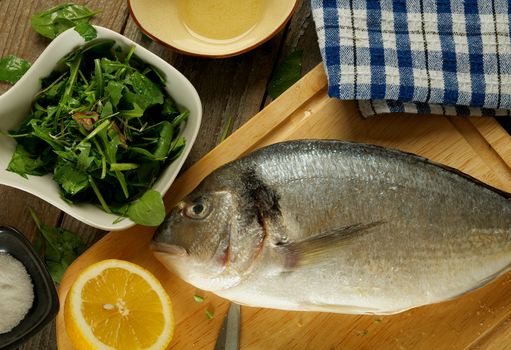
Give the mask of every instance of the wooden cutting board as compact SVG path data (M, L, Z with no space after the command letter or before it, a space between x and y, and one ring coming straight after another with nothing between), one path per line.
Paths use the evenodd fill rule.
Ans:
M208 174L221 165L259 147L284 140L307 138L326 138L368 142L412 152L461 170L489 184L511 192L511 138L493 118L453 118L430 116L395 115L367 120L360 119L354 102L333 100L327 97L327 82L322 67L318 66L289 90L252 119L178 178L165 197L167 209L188 193ZM385 317L294 312L242 307L241 349L511 349L511 333L507 324L511 321L511 274L507 274L485 287L449 302L423 307L397 315ZM59 290L61 309L57 322L58 349L72 349L64 327L62 309L67 292L79 272L92 263L109 258L125 259L144 266L155 274L166 288L172 299L177 324L174 338L171 344L171 349L212 349L229 303L211 293L199 291L170 274L151 254L148 244L155 229L136 227L125 231L109 233L75 261L65 274ZM202 294L205 298L204 303L196 303L193 294ZM216 315L209 321L205 315L206 308Z

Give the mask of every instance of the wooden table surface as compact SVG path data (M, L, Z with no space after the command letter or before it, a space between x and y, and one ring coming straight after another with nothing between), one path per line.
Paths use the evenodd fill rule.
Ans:
M152 41L142 34L130 16L126 0L103 0L87 1L75 0L74 3L83 4L94 10L103 11L93 19L92 23L106 27L118 32L139 43L172 64L186 76L197 89L203 104L203 117L201 129L196 142L183 168L186 169L214 147L220 142L225 125L232 121L231 133L253 116L272 99L267 96L267 84L275 67L281 59L296 50L303 50L302 75L307 72L321 61L315 30L308 0L303 0L286 28L265 44L249 52L232 58L222 59L212 59L192 57L176 53ZM34 62L45 47L49 44L49 40L38 35L30 26L30 18L32 14L45 10L63 2L50 0L33 1L29 0L0 0L0 58L12 54ZM50 205L30 194L0 185L0 225L10 225L17 228L33 241L36 230L27 210L29 206L35 209L48 225L64 227L80 234L86 244L91 245L106 233L83 224ZM52 323L24 344L20 349L56 349L55 323ZM7 91L11 85L0 83L0 93Z
M174 52L152 41L142 34L130 17L126 0L100 0L90 1L77 0L73 2L87 5L90 9L103 11L91 21L118 32L139 43L172 64L186 76L197 89L203 104L203 118L200 132L183 170L198 160L220 142L226 124L232 121L231 133L253 116L272 100L267 95L267 85L273 71L280 60L295 50L303 50L302 76L321 61L315 30L310 11L309 0L302 0L296 12L286 27L271 40L250 52L232 58L222 59L211 59L186 56ZM52 0L0 0L0 58L12 54L34 62L45 47L49 44L49 40L38 35L30 26L30 15L64 2ZM10 225L17 228L33 241L36 230L27 210L29 206L35 209L48 225L64 227L80 234L86 244L91 245L106 233L83 224L50 205L30 194L0 185L0 225ZM55 323L52 323L24 344L20 349L56 349ZM0 94L8 90L10 85L0 83ZM505 128L510 123L504 121Z

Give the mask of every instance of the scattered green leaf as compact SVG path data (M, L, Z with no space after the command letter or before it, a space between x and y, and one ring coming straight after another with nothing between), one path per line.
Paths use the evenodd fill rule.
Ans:
M206 316L209 320L213 319L214 315L214 312L208 309L206 309L205 312Z
M280 95L300 79L301 75L302 61L302 51L295 51L288 56L278 65L273 74L268 86L268 92L270 96L274 99Z
M195 301L196 302L201 303L205 300L204 299L203 297L198 295L194 295L193 297Z
M38 243L36 247L43 256L49 272L54 282L59 283L63 277L64 273L71 263L85 250L85 246L77 234L62 228L56 228L50 227L44 224L33 209L29 208L30 213L35 223L40 234L37 241Z
M68 29L84 23L88 24L90 19L97 14L85 6L70 3L66 3L50 8L49 10L34 14L31 18L31 24L34 30L41 35L51 39L53 39L61 33ZM83 36L82 31L87 37L91 36L90 28L87 29L82 25L77 31ZM84 36L86 40L88 39Z
M0 80L13 84L17 82L31 66L29 62L21 58L17 57L13 55L10 55L1 59L0 60Z

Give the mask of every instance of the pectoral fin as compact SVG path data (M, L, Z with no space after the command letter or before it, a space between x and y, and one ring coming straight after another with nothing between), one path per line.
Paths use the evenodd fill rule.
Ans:
M277 245L277 249L282 259L284 270L289 271L301 267L312 266L329 259L336 250L347 245L351 244L362 235L368 233L370 229L380 225L385 221L378 221L367 224L356 224L347 226L304 239L304 240L286 243Z

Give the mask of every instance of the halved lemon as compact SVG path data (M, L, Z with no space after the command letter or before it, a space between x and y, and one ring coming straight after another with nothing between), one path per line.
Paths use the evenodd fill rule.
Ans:
M78 350L85 349L120 349L124 350L139 349L150 350L165 349L172 339L174 328L174 320L170 298L158 280L150 272L135 264L126 261L111 259L102 261L92 265L80 273L67 295L64 311L64 318L66 330L73 344Z

